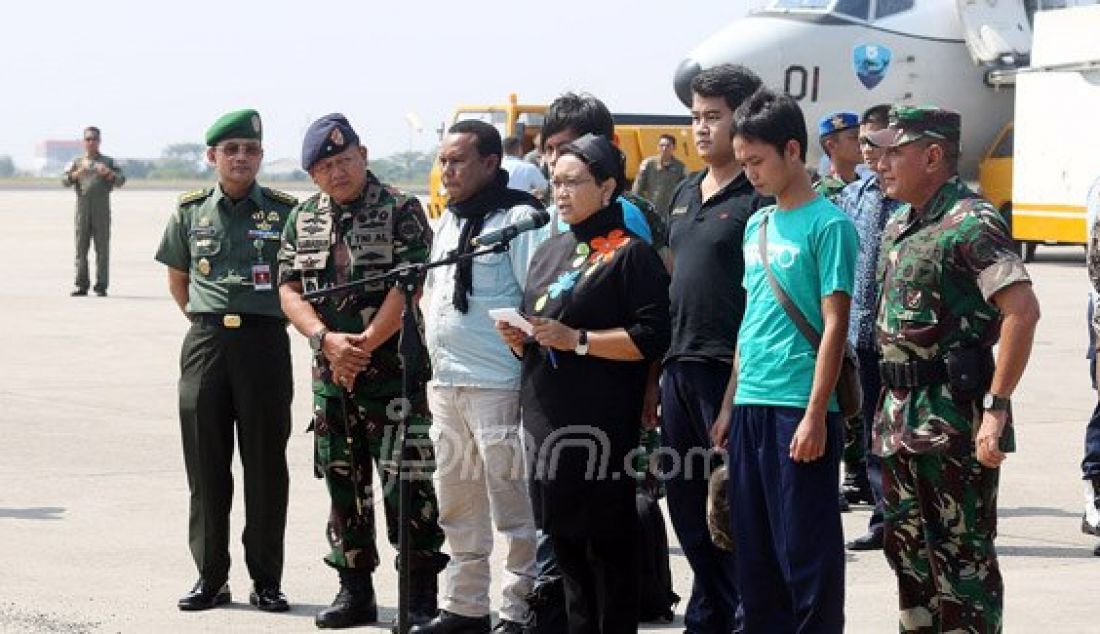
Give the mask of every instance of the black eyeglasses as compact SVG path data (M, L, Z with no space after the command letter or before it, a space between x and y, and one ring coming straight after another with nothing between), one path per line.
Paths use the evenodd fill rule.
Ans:
M84 137L84 141L88 142L89 141L98 141L100 140L99 137Z

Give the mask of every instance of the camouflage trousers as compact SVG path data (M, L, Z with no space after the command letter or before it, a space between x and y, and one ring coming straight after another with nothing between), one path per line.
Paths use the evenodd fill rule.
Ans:
M977 461L971 444L962 454L955 446L946 453L914 455L900 452L882 459L885 517L885 555L898 578L901 632L922 632L997 633L1002 632L1003 583L994 546L997 519L996 504L999 470L985 468Z
M393 422L395 405L400 399L372 399L332 397L314 394L315 467L318 477L324 477L331 501L327 535L331 550L324 560L332 567L373 571L380 562L376 541L372 461L380 477L388 540L396 549L398 545L399 491L394 452L398 427ZM438 522L438 506L431 478L434 467L434 454L428 435L430 420L423 400L413 404L406 441L411 450L407 455L414 455L410 536L410 571L435 574L445 566L448 558L440 552L445 536Z

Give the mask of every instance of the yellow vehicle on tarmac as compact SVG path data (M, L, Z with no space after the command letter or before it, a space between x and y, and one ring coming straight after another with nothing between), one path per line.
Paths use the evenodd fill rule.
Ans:
M626 177L632 182L643 158L657 153L657 141L662 134L671 134L677 141L675 154L685 165L689 172L701 169L704 165L692 142L690 117L686 115L612 114L615 124L615 143L623 152L626 158ZM516 94L511 94L507 103L491 105L462 105L456 109L450 120L440 131L441 135L449 125L461 120L474 119L484 121L496 127L503 137L516 136L522 139L524 153L534 148L534 138L540 133L547 104L519 104ZM440 166L437 159L429 175L430 198L428 213L433 219L440 216L446 204L446 195L441 182Z

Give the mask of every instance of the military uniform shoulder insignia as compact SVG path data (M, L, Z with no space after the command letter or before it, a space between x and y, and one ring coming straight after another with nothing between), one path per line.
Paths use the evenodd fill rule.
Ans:
M285 192L267 187L263 187L262 190L266 196L272 199L292 206L298 204L298 199L294 196Z
M179 198L179 204L182 206L204 199L213 193L213 188L208 188L206 189L198 190L182 194Z

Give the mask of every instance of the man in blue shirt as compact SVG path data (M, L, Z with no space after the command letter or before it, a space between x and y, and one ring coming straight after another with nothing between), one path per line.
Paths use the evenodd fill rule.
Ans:
M837 204L854 222L860 243L848 336L859 358L863 405L860 418L847 422L844 493L852 503L870 498L874 506L867 533L847 544L850 550L877 550L883 547L882 475L880 459L870 451L871 432L881 384L878 367L879 357L875 341L875 323L878 289L876 271L883 229L888 218L901 204L883 194L876 168L883 151L870 142L868 134L886 128L888 124L889 104L881 104L864 111L860 121L860 145L864 163L872 169L865 178L847 185L839 195Z
M750 217L744 239L746 309L739 333L735 370L727 390L728 399L711 433L716 445L726 445L729 458L729 496L734 553L746 632L842 633L844 624L844 560L842 527L836 498L842 431L841 420L834 392L845 346L858 247L857 233L849 217L813 190L804 166L807 135L803 114L793 98L762 89L751 97L735 112L733 147L752 184L761 192L774 195L778 203ZM808 323L822 336L816 349L788 315L772 287L765 266ZM763 231L767 238L766 256L759 240Z

